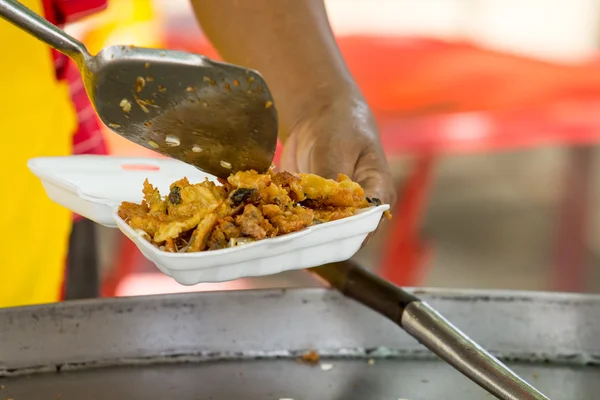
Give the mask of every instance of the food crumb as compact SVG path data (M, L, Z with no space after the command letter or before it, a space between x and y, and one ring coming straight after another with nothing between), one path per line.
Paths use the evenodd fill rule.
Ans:
M186 91L189 92L193 92L194 90L195 89L191 86L187 86L189 87L186 87Z
M136 90L138 93L142 91L145 86L146 82L144 78L140 76L136 78Z
M150 65L147 61L145 64L145 68L149 68L150 66Z
M196 153L199 153L203 151L202 147L198 146L199 145L195 145L192 147L192 151Z
M221 160L220 163L221 166L226 169L231 169L232 167L231 163Z
M157 145L159 144L151 140L147 142L149 143L148 144L152 147L156 149L160 147L161 146Z
M321 364L320 366L321 370L325 371L329 371L329 370L333 369L333 364Z
M128 113L130 112L132 107L130 102L126 99L125 98L121 100L120 104L119 104L123 111L123 112Z
M152 76L147 76L146 79L146 81L150 82L154 82L154 77Z
M234 80L233 83L233 85L237 87L237 86L241 85L240 84L239 80Z
M270 108L273 104L273 102L269 100L269 102L268 100L265 104L265 108Z
M319 353L315 350L311 350L301 355L299 359L297 359L301 362L303 362L311 364L316 364L320 361L320 357Z
M180 139L177 137L173 135L167 135L165 139L166 144L170 147L175 147L180 145Z
M111 123L109 123L108 126L112 128L120 128L121 126L122 125Z
M368 361L368 365L373 365L375 364L375 360L373 359L369 359Z
M136 96L134 96L135 98L135 100L138 105L145 113L149 113L150 112L148 108L147 109L147 105L150 105L150 103L146 101L140 99Z
M158 88L159 92L165 92L166 90L166 88L164 86L160 85L158 85Z

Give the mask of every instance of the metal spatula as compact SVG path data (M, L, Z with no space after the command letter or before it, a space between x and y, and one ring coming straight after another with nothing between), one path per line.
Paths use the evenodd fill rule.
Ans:
M73 59L80 69L87 92L101 120L116 133L138 144L167 156L181 160L215 176L226 178L233 172L251 169L263 173L270 167L275 151L278 127L277 115L270 92L264 80L258 72L237 66L214 61L202 56L183 52L121 46L107 47L95 56L90 55L84 45L18 2L11 0L0 0L0 16Z

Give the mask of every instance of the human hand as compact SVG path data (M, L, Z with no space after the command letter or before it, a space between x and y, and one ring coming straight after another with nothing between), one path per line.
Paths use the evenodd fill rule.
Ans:
M302 112L294 125L290 129L284 146L280 166L282 170L294 172L313 173L328 178L335 179L339 173L343 173L358 183L364 188L366 196L379 199L383 203L393 205L396 199L396 193L390 169L382 148L374 118L369 108L361 98L344 98L317 105L311 110Z

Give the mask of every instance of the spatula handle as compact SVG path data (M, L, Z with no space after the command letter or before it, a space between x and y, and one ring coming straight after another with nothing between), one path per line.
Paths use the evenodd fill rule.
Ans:
M0 0L0 16L11 23L54 48L70 57L78 63L90 55L83 44L43 18L19 2L14 0Z
M314 268L310 270L347 296L356 300L393 321L435 354L500 400L549 400L548 398L515 374L505 365L473 341L431 307L412 294L407 292L350 261Z

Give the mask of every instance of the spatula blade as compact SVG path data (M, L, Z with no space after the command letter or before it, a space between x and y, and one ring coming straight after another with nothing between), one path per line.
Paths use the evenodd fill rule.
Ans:
M275 153L278 127L277 114L271 94L263 78L258 72L230 64L214 61L202 56L183 52L122 46L112 46L104 49L88 63L88 69L84 73L86 87L98 114L104 123L116 133L138 144L164 155L181 160L215 176L226 177L233 172L252 169L262 173L270 167Z

